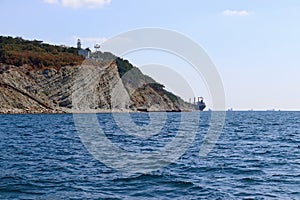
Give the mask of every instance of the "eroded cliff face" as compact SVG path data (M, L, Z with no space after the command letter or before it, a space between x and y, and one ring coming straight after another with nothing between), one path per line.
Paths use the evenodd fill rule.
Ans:
M146 78L139 70L132 75L131 73L126 74L121 78L118 69L118 63L114 61L101 61L96 62L90 61L86 61L80 66L68 66L57 68L51 67L40 69L33 68L27 65L21 66L15 66L3 64L0 65L0 113L65 113L88 112L110 112L145 111L191 111L193 107L174 95L164 90L160 85L156 83L150 78ZM135 77L136 73L140 74Z

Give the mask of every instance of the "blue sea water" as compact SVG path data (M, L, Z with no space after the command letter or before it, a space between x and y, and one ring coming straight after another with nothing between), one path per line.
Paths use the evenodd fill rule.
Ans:
M148 199L300 199L300 112L227 112L223 131L213 150L205 157L199 157L199 151L210 122L210 112L202 112L200 116L200 123L194 141L182 156L171 164L165 167L146 174L139 173L127 174L105 165L93 157L85 147L80 138L74 123L73 115L64 114L30 115L0 115L0 199ZM149 138L139 138L122 132L114 122L112 114L97 114L98 120L109 139L115 144L126 151L145 152L168 144L175 135L179 118L182 113L168 113L166 122L160 133ZM130 114L134 122L140 126L149 124L149 115L144 113ZM154 117L160 117L159 113L153 113Z

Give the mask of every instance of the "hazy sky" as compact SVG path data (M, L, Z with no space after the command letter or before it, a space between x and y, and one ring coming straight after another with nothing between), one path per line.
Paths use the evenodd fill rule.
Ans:
M0 0L0 6L1 10L0 14L1 20L0 35L21 36L26 39L37 39L56 44L74 45L78 37L82 38L83 46L87 47L96 42L100 43L106 39L129 30L146 27L158 27L177 31L187 36L199 44L208 54L216 66L222 78L225 90L227 106L236 109L263 109L300 110L300 66L300 0L205 0L184 1L168 0L153 0L149 1L133 0ZM135 64L140 64L142 53L127 56ZM203 96L209 95L199 83L199 91L203 91ZM150 58L144 55L144 59ZM187 100L190 97L184 96Z

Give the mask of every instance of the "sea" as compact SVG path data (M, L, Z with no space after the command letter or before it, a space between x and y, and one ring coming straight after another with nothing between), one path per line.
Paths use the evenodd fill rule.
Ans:
M94 129L85 129L79 127L90 121L79 120L71 114L44 114L0 115L0 199L180 199L300 199L300 112L276 111L227 111L222 130L217 135L212 142L210 151L205 155L199 155L211 126L212 112L206 111L199 113L185 113L188 117L182 117L183 113L169 113L93 114L84 114L96 120L99 126L95 128L101 130L102 137L97 138L93 141L87 140L82 133L82 129L87 133ZM142 157L152 158L150 167L146 168L143 162L136 162L137 159L126 157L127 153ZM184 142L172 146L176 138L180 140L179 134ZM123 169L119 162L124 162ZM171 148L161 154L167 147ZM183 137L188 134L189 140ZM125 124L129 125L125 128L121 128ZM130 129L130 125L138 127ZM109 148L111 144L116 148Z

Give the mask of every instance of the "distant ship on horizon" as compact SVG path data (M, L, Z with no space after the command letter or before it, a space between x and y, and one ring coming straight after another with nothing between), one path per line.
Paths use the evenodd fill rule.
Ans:
M198 110L203 111L206 107L206 105L204 101L203 102L203 97L200 97L200 102L198 98L197 106Z
M205 105L204 98L202 97L198 97L198 101L196 103L196 97L194 97L194 103L193 103L196 109L196 110L203 111L206 107L206 103ZM190 98L190 102L191 104L191 100Z

